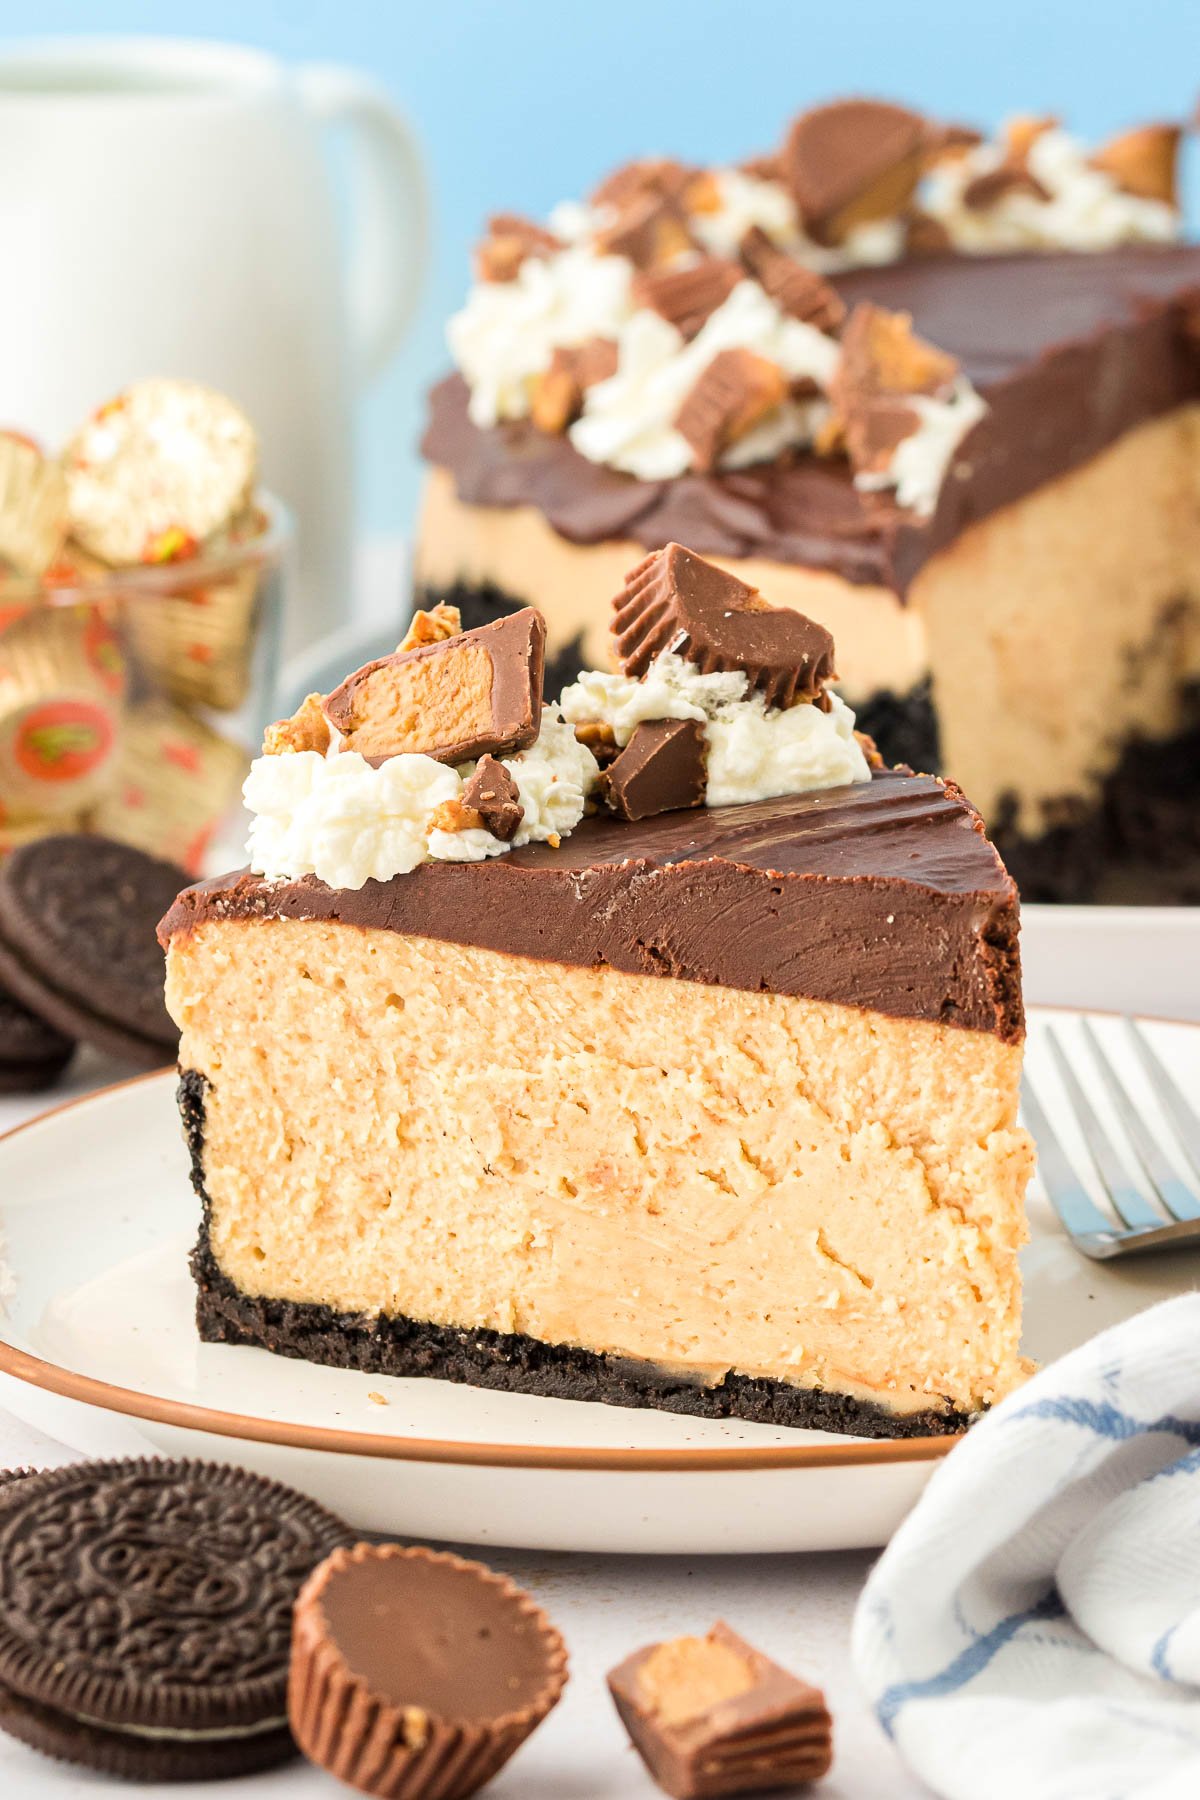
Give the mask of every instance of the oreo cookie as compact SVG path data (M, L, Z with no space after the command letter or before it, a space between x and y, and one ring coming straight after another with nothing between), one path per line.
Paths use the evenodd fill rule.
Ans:
M0 1095L33 1092L50 1085L62 1071L75 1049L75 1040L51 1026L31 1012L12 995L0 988Z
M294 1600L313 1567L356 1535L337 1517L281 1484L221 1464L138 1459L80 1464L0 1482L0 1727L43 1753L132 1781L210 1780L265 1769L294 1754L285 1698Z
M182 869L115 840L83 834L49 836L17 848L0 867L0 984L56 1031L83 1040L110 1056L154 1068L174 1061L179 1035L167 1012L163 996L164 958L156 937L157 922L190 878Z

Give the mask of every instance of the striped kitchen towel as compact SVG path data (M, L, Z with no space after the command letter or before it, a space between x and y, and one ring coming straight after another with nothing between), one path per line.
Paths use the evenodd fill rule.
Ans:
M854 1621L853 1650L857 1674L902 1757L937 1795L956 1800L1200 1800L1200 1294L1188 1294L1141 1313L1049 1366L974 1427L943 1464L869 1577Z

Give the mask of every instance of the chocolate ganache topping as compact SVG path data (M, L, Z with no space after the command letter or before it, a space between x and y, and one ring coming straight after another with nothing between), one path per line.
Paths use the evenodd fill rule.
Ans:
M461 500L487 506L535 505L561 536L580 545L627 537L651 550L679 540L703 554L771 560L830 569L853 583L888 585L902 594L925 562L966 527L1093 457L1129 429L1200 395L1200 246L1127 246L1103 252L924 257L838 276L835 285L849 306L863 300L912 315L920 336L956 357L989 406L955 452L932 516L923 518L899 506L891 495L856 489L848 465L800 452L748 468L646 482L585 458L566 437L543 432L525 418L482 430L469 420L467 384L456 374L434 387L422 450L429 461L452 472Z
M182 893L159 927L162 942L213 920L323 920L471 945L545 961L799 996L985 1032L1016 1042L1024 1029L1019 996L1016 889L985 837L979 816L952 783L889 770L864 783L723 808L666 813L641 822L588 818L557 848L535 843L484 864L427 863L400 877L350 890L330 888L312 876L273 882L245 873L201 884Z

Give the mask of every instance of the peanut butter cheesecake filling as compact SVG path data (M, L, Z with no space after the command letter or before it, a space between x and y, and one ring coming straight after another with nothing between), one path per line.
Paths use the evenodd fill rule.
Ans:
M182 1030L183 1104L204 1220L194 1260L201 1335L384 1372L887 1434L954 1429L1021 1380L1019 1253L1031 1149L1016 1120L1022 1039L1015 892L971 807L946 783L886 769L831 688L836 662L829 632L675 544L629 570L612 610L619 673L587 672L551 706L541 703L538 626L520 617L465 633L449 611L417 620L405 646L273 728L248 783L253 872L188 889L164 921L169 1005ZM421 693L445 683L454 697L414 712L402 701L415 668Z

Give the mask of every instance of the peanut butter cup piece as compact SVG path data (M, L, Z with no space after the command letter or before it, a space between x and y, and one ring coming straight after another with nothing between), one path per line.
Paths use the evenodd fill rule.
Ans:
M464 1800L491 1779L557 1703L567 1679L567 1656L561 1637L531 1596L481 1564L420 1547L359 1545L334 1552L310 1577L295 1606L288 1709L292 1732L304 1755L350 1786L382 1800Z
M559 347L554 351L548 368L538 377L534 385L531 407L532 422L541 430L553 433L562 432L580 414L587 389L615 374L618 366L618 347L615 340L596 335L580 345Z
M847 310L844 301L831 285L776 245L759 225L750 227L741 240L739 252L746 269L785 313L827 334L835 333L844 322Z
M678 254L696 248L680 199L656 186L632 198L620 211L614 222L601 230L596 237L596 248L600 253L625 257L641 269L650 269L668 262Z
M738 263L726 258L707 256L687 267L637 272L633 282L633 296L637 305L655 311L678 329L686 340L693 338L744 277L744 272Z
M608 809L624 820L635 821L671 811L698 807L704 803L706 788L705 734L701 722L694 720L668 719L637 724L628 743L607 766L602 785Z
M1094 153L1091 166L1109 175L1121 190L1135 197L1162 202L1172 207L1177 206L1177 160L1182 131L1178 125L1160 123L1140 127L1113 138Z
M753 1647L720 1621L704 1637L680 1637L638 1650L608 1674L608 1685L618 1711L635 1746L657 1784L677 1800L692 1800L793 1786L821 1778L832 1765L832 1724L823 1694Z
M752 429L787 397L790 383L780 365L743 347L721 350L704 369L686 395L675 420L675 427L692 450L692 467L702 474L713 470L722 452Z
M911 199L920 176L926 140L925 120L907 109L873 100L851 99L815 108L797 118L788 135L782 157L783 170L809 234L821 242L837 243L856 225L903 212Z
M540 727L545 641L545 622L534 608L524 608L481 627L382 658L358 670L329 695L324 704L325 718L342 735L341 750L358 752L375 766L400 753L418 753L452 764L483 756L509 754L535 741Z
M614 603L614 643L623 673L640 678L661 651L671 648L706 673L742 671L753 689L761 690L770 705L789 706L798 701L820 699L826 684L835 678L833 641L829 631L794 610L771 607L753 587L674 542L644 558L628 575L623 590Z
M524 816L518 785L509 771L490 754L480 759L475 771L465 783L462 794L462 804L477 814L481 825L501 842L511 842Z
M842 337L842 355L830 383L829 395L833 410L826 437L817 447L824 449L843 443L856 472L876 472L887 468L896 446L920 426L920 412L911 404L913 396L936 396L949 390L958 374L958 361L913 333L911 316L863 302L854 308Z
M694 166L686 165L673 158L645 158L635 160L621 166L602 181L590 195L590 204L595 207L625 208L632 201L652 192L681 203L690 187L704 172Z
M967 183L962 192L963 205L974 211L987 211L1011 194L1023 193L1042 202L1050 200L1049 191L1023 162L1004 162L994 169L982 172Z
M515 279L523 263L530 257L546 257L564 248L563 241L531 220L515 214L493 215L488 222L488 236L478 247L475 254L476 272L481 280L497 283L509 282Z

